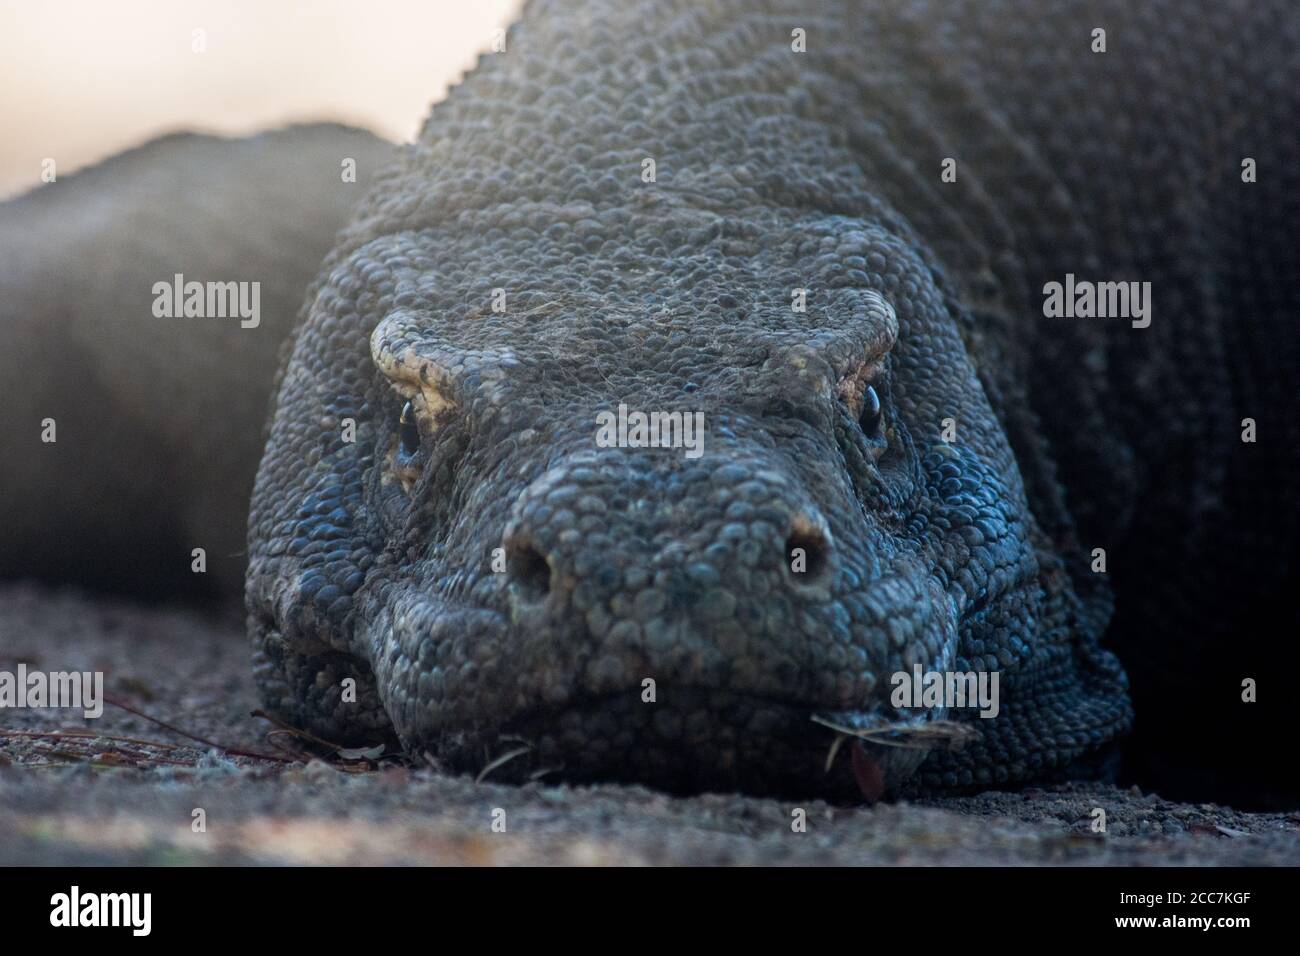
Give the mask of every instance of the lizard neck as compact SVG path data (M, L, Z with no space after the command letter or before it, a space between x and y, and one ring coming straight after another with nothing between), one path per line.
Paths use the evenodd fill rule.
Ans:
M852 65L862 46L841 25L857 22L840 2L754 4L740 0L685 3L651 0L574 4L534 0L507 36L504 51L484 54L473 74L437 105L397 171L377 189L354 235L360 242L382 230L432 228L490 204L511 206L518 214L638 203L649 193L704 205L737 217L760 207L782 207L802 215L884 216L879 194L856 159L861 145L845 115L845 103L859 102L861 82Z

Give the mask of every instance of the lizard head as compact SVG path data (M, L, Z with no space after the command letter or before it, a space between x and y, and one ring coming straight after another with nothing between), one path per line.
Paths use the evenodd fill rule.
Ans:
M380 235L339 258L315 291L283 376L252 506L248 592L251 632L268 701L327 739L351 741L395 730L405 747L470 771L512 754L493 774L511 780L551 771L572 779L634 779L674 788L829 793L902 784L927 755L926 728L957 715L893 697L899 675L946 671L1059 673L1043 663L1068 654L1069 589L1044 566L1018 470L935 279L908 242L877 225L830 215L737 224L684 203L607 213L579 204L528 213L488 211L448 229ZM866 735L828 763L837 731Z

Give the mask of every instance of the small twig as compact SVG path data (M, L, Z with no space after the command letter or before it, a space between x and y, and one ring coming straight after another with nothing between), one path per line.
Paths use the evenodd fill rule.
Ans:
M109 741L111 749L105 752L124 757L129 764L134 765L145 762L159 762L179 766L193 766L192 762L171 759L163 756L148 754L134 754L115 744L126 743L135 746L170 751L183 750L183 745L172 744L126 737L82 732L56 732L0 731L0 736L29 738L40 741L53 740L73 740L91 742ZM37 743L38 752L44 756L53 756L65 761L90 762L94 765L99 766L96 757L59 750Z
M114 735L110 735L91 731L52 731L48 732L28 731L0 730L0 736L9 737L19 737L53 739L66 739L70 738L95 739L132 744L170 750L183 749L186 745Z
M312 758L312 754L295 744L299 737L290 730L277 728L267 731L263 738L273 746L287 754L291 754L304 763ZM280 737L286 737L295 742L293 744L281 740Z
M60 740L103 741L115 744L128 744L139 747L145 747L172 752L188 749L194 749L187 745L93 732L71 731L57 731L45 732L0 730L0 737L27 738L42 740ZM285 758L271 757L265 755L218 747L224 751L234 755L291 762ZM148 756L148 760L163 761L180 766L194 766L192 761L173 760L158 756Z
M833 765L838 752L845 740L850 738L846 735L841 733L835 736L828 752L824 769L824 773L829 773Z
M341 745L325 740L297 727L288 724L276 717L258 709L251 712L251 716L262 718L273 724L282 732L298 738L308 741L336 752L346 749Z
M945 745L953 748L962 746L976 735L974 730L952 721L940 720L918 725L900 723L865 729L853 728L834 723L817 715L812 715L812 721L844 735L860 738L879 745L909 748L931 748L936 745Z
M295 762L287 758L223 745L183 730L124 703L109 694L105 694L104 698L106 702L179 735L231 756L238 756L286 763Z
M532 749L530 746L523 746L509 752L489 762L475 778L475 784L481 783L489 773L517 757L527 753Z

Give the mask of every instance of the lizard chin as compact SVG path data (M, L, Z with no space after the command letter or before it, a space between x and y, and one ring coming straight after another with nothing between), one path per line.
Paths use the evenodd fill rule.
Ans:
M899 791L934 747L945 744L937 711L897 712L875 697L859 706L826 709L825 702L791 688L787 691L728 686L703 674L655 684L636 675L655 672L643 662L619 675L602 670L600 659L574 653L579 635L548 632L545 640L526 641L511 615L434 597L415 587L391 592L358 633L358 644L369 648L380 699L406 750L428 755L445 769L512 784L542 779L580 783L613 782L646 784L667 792L740 791L803 798L814 796L846 804L874 801Z
M613 782L643 784L678 794L736 790L796 798L816 797L846 804L876 801L898 791L925 758L931 742L904 745L883 734L873 739L831 731L808 707L785 701L708 688L677 688L672 708L653 709L629 694L576 699L559 708L539 708L516 715L493 734L462 738L438 754L449 768L504 782L522 783L538 779L576 783ZM862 727L891 725L894 737L905 737L899 722L874 713L836 714L837 719ZM928 724L926 717L910 723Z
M934 748L945 745L943 709L892 707L888 689L896 676L916 666L942 669L952 662L956 647L959 609L920 568L906 562L871 583L860 626L850 627L832 595L810 598L803 614L823 613L806 633L846 648L844 661L812 655L745 654L747 632L733 620L713 620L710 606L679 587L676 609L638 627L572 611L570 595L559 588L524 614L511 602L509 589L492 578L475 579L431 561L404 582L360 591L351 642L354 653L369 662L377 697L406 751L429 756L446 769L515 784L535 779L646 784L668 792L739 791L857 803L898 792Z

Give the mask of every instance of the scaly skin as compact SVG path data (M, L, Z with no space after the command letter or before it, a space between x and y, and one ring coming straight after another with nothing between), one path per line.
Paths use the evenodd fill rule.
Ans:
M247 599L259 676L272 706L331 740L372 739L389 731L452 767L475 769L524 740L532 749L496 772L516 779L558 767L569 779L621 778L678 788L724 787L846 795L854 787L846 758L822 773L832 735L810 716L866 728L941 716L892 710L887 676L913 668L1000 671L1001 715L989 721L954 712L978 737L958 752L880 749L869 756L887 789L979 787L1071 772L1094 762L1131 721L1124 673L1100 642L1112 610L1105 578L1088 570L1093 543L1145 556L1219 544L1207 515L1232 499L1243 407L1293 432L1242 380L1268 325L1296 305L1296 269L1283 240L1294 225L1297 18L1281 4L1107 5L1089 15L1078 4L534 2L508 43L437 107L398 171L378 186L327 262L283 378L252 505ZM1153 282L1154 322L1043 318L1041 285L1065 276ZM664 450L596 447L596 415L623 402L631 409L703 411L708 433L702 458ZM884 405L882 435L860 425L858 399L872 381ZM1239 156L1254 154L1269 183L1242 184ZM398 421L409 399L420 428L404 448ZM791 573L792 546L817 554L808 574ZM1095 25L1110 30L1109 53L1088 51ZM943 157L959 158L958 183L939 181ZM791 310L793 288L811 289L807 313ZM791 28L807 30L808 53L791 52ZM1263 494L1285 503L1295 475ZM657 182L642 182L642 158L657 160ZM341 698L342 678L358 680L356 703ZM359 423L355 444L339 437L345 418ZM656 681L657 703L641 701L643 679ZM491 310L493 289L506 290L506 313ZM945 418L956 421L957 441L941 441Z

